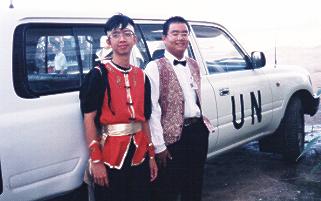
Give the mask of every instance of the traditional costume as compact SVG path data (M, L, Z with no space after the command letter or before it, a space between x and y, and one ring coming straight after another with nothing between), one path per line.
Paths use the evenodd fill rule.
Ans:
M101 109L99 120L101 127L101 132L100 139L92 141L89 146L90 152L90 163L103 162L106 166L110 186L107 191L105 187L95 186L95 190L96 198L103 199L114 200L116 193L118 197L131 196L141 197L141 200L146 200L144 194L147 190L149 181L149 172L148 159L155 157L154 149L143 129L143 124L150 116L151 109L150 94L150 86L149 81L141 69L132 65L125 69L115 64L111 61L107 61L104 65L108 82L108 87L104 93L102 106L99 105L99 96L97 94L101 84L102 71L97 67L90 72L88 84L86 95L82 95L82 111L87 112L96 111ZM132 195L128 195L124 189L130 189ZM134 182L127 182L126 180Z

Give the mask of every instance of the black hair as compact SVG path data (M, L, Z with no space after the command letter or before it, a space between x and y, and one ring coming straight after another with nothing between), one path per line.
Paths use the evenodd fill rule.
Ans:
M107 34L107 32L113 30L113 29L121 27L121 29L123 29L127 27L128 25L129 24L133 26L134 27L135 25L133 20L127 16L122 14L117 14L108 19L105 25L104 30L105 34Z
M166 20L164 24L163 25L163 34L165 37L168 33L169 28L170 24L177 23L182 23L186 24L187 28L188 26L188 30L190 33L190 27L188 22L183 17L179 16L175 16L173 17L172 17Z

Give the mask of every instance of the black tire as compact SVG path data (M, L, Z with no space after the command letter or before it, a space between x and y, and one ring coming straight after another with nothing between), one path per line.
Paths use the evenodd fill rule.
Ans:
M304 142L305 134L304 129L305 129L303 105L301 100L298 96L294 96L290 101L288 105L283 119L280 126L280 133L283 137L283 155L286 160L291 162L295 162L298 157L302 152L304 148Z
M267 152L278 153L283 154L286 161L295 162L297 158L302 152L304 148L304 139L305 135L304 130L304 115L302 101L298 96L293 96L287 106L287 107L283 118L277 130L271 135L267 136L259 141L260 151Z

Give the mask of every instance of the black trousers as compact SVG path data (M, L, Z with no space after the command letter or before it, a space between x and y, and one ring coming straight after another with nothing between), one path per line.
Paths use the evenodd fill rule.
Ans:
M181 139L177 142L167 147L173 158L174 159L168 161L166 168L160 169L158 178L153 185L152 197L152 201L177 201L179 194L182 201L201 201L203 180L203 172L207 154L208 146L208 138L209 132L202 120L200 121L189 126L183 128Z
M106 166L109 180L109 187L104 187L97 185L94 186L95 201L150 201L150 176L149 159L150 158L146 157L144 162L138 166L131 166L131 160L133 156L135 149L133 142L131 142L130 148L123 165L120 170L110 168Z

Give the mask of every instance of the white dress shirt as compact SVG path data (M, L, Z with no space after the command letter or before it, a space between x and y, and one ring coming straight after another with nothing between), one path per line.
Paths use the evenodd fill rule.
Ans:
M55 68L55 70L59 70L60 71L64 70L65 67L67 62L66 63L66 58L64 54L61 52L60 52L55 56L54 60Z
M160 153L166 149L165 143L163 135L163 129L161 125L161 108L159 102L160 91L159 80L159 72L157 64L155 61L151 61L145 68L145 72L149 78L151 85L152 112L149 122L152 137L152 141L155 147L155 152ZM174 59L178 59L171 54L165 50L164 56L168 59L172 66L177 77L183 92L184 96L184 118L196 117L200 117L201 112L197 104L197 99L195 89L196 86L187 63L186 66L179 64L175 66L173 64Z

